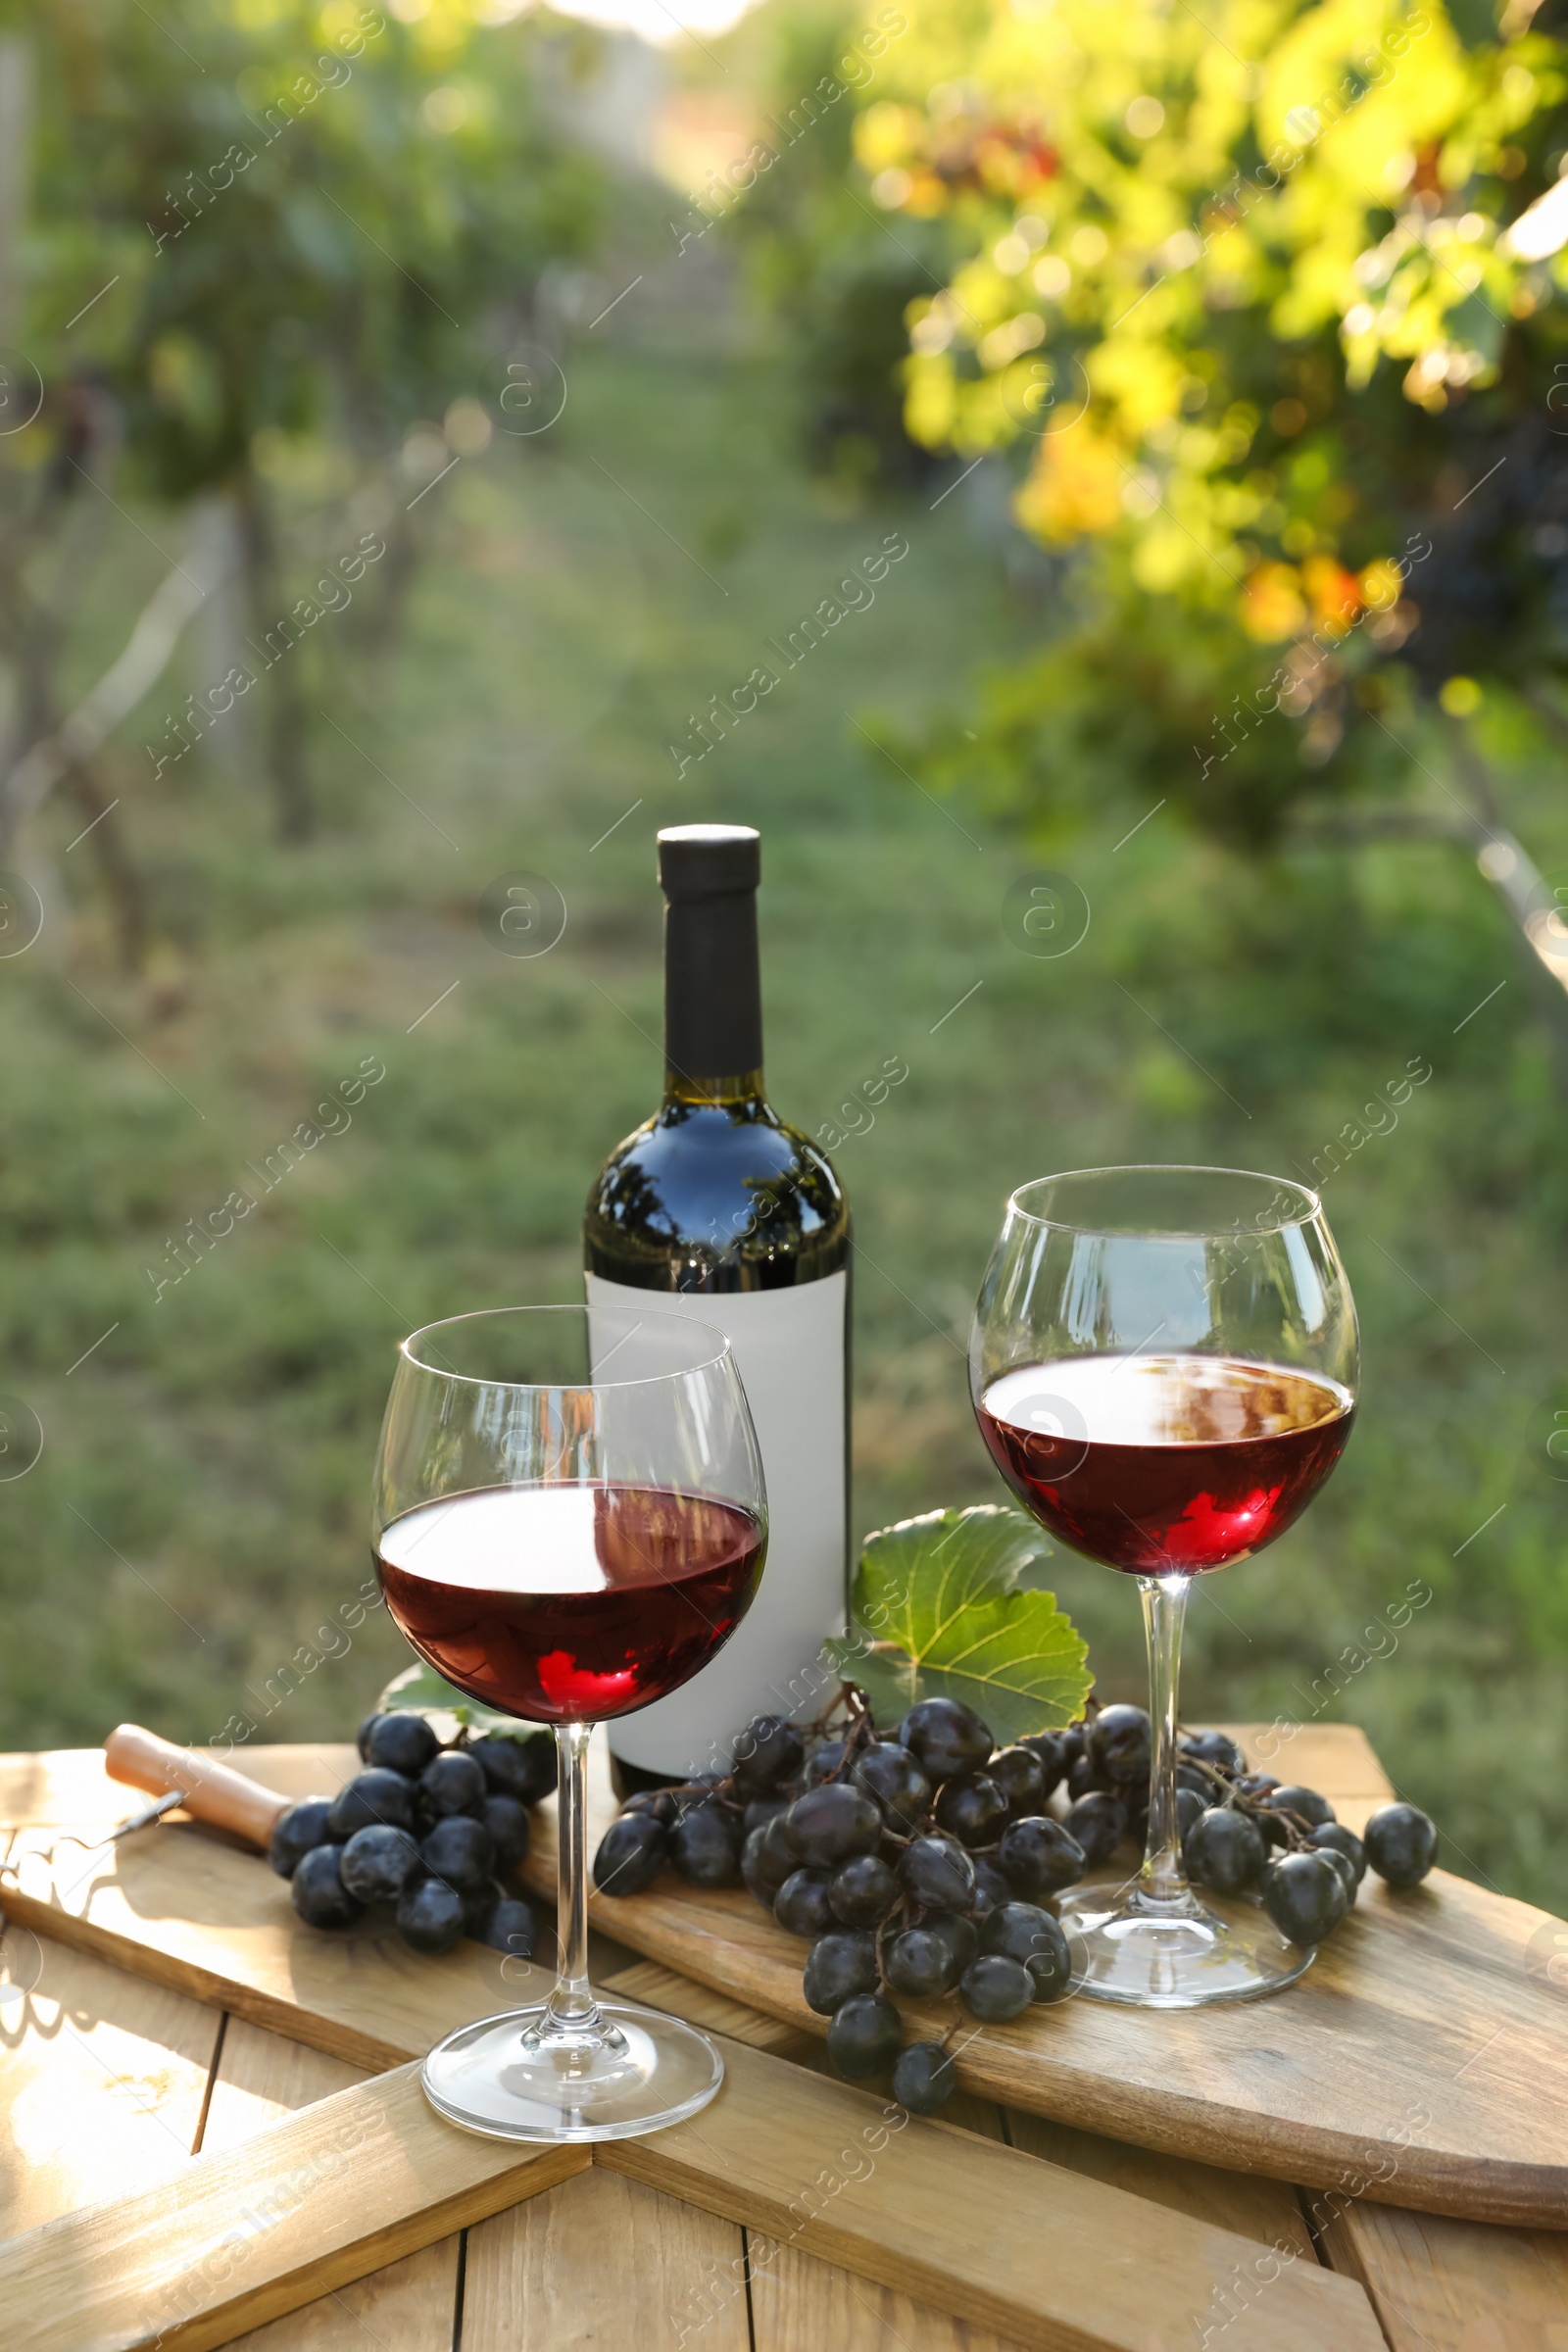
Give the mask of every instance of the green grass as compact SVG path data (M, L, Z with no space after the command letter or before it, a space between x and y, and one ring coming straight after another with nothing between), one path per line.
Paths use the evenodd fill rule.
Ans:
M597 1159L652 1106L660 1077L657 824L727 816L761 826L770 1093L785 1115L813 1130L891 1054L910 1076L835 1157L856 1203L857 1524L998 1494L969 1414L963 1346L969 1307L1007 1190L1046 1169L1138 1156L1300 1167L1413 1055L1435 1074L1327 1190L1363 1316L1367 1378L1357 1435L1324 1500L1274 1551L1197 1596L1186 1689L1189 1715L1307 1717L1331 1666L1414 1580L1433 1595L1323 1711L1365 1722L1398 1786L1438 1815L1453 1864L1535 1899L1559 1900L1568 1831L1561 1672L1568 1645L1563 1487L1545 1473L1563 1332L1564 1128L1512 940L1482 884L1454 853L1397 848L1255 873L1153 818L1122 848L1111 820L1044 851L919 794L845 714L916 732L983 662L1017 655L1037 623L1007 598L956 497L846 512L816 494L784 454L767 380L735 361L626 349L578 357L561 426L465 465L429 501L432 545L386 678L372 682L345 619L305 650L313 696L368 758L320 722L314 747L327 824L303 852L273 846L265 799L191 760L153 790L133 738L122 770L133 843L159 883L160 949L145 980L119 975L63 809L44 828L72 897L28 956L3 965L0 1382L41 1417L44 1456L0 1494L6 1625L0 1710L10 1745L95 1740L122 1714L199 1741L247 1712L268 1739L342 1737L406 1652L378 1610L351 1638L313 1639L365 1580L368 1481L395 1340L418 1319L491 1302L576 1296L580 1204ZM892 530L911 552L720 748L677 778L669 743ZM167 1240L222 1200L368 1055L386 1077L179 1285L152 1298ZM1063 1556L1058 1592L1089 1634L1103 1688L1133 1695L1142 1675L1135 1596L1116 1579ZM1068 867L1094 908L1084 944L1057 961L1020 954L1003 925L1008 885L1038 865ZM570 910L561 945L532 962L498 955L475 915L485 885L518 869L551 877ZM1515 820L1544 864L1568 853L1549 779L1523 779ZM134 547L101 623L109 647L142 579Z

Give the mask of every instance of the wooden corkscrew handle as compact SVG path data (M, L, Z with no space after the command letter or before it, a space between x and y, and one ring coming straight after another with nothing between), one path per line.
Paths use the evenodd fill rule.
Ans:
M180 1791L186 1811L196 1818L234 1833L266 1849L277 1821L292 1801L213 1758L178 1747L139 1726L122 1724L104 1741L107 1770L113 1779L159 1795Z

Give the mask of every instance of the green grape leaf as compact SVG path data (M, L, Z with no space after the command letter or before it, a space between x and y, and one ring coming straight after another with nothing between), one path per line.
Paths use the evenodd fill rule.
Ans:
M928 1513L870 1535L865 1542L852 1591L853 1635L824 1644L839 1671L864 1688L879 1724L893 1721L920 1697L943 1695L963 1701L986 1720L1001 1743L1079 1719L1091 1685L1086 1643L1051 1593L1033 1582L1051 1547L1034 1522L1010 1507L987 1505Z

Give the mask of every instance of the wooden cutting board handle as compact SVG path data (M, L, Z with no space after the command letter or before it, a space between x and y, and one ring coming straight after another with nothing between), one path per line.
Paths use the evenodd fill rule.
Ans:
M277 1821L292 1801L215 1759L173 1745L139 1726L122 1724L104 1742L107 1770L113 1779L159 1795L180 1790L186 1811L196 1818L235 1833L266 1849Z

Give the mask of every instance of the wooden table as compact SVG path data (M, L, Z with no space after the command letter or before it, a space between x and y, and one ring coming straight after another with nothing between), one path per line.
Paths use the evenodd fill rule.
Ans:
M838 2139L880 2104L828 2081L820 2042L601 1941L595 1978L730 2036L731 2074L719 2100L692 2125L588 2162L585 2150L538 2157L535 2186L517 2187L512 2152L439 2125L405 2073L378 2076L65 1943L14 1927L6 1938L0 2011L0 2345L47 2352L239 2343L267 2352L1008 2352L1013 2341L1076 2347L1100 2339L1151 2352L1568 2352L1568 2236L1442 2220L1161 2156L970 2097L882 2142L858 2185L825 2190L793 2228L783 2218L791 2182L843 2172ZM329 2290L246 2334L197 2312L213 2258L184 2292L115 2294L161 2232L194 2231L203 2195L279 2165L300 2189L267 2237L229 2230L245 2316L298 2302L306 2264ZM1016 2284L1017 2305L1039 2313L1017 2338L986 2328L986 2281L1013 2246L1027 2269L1055 2229L1058 2251ZM36 1818L15 1792L44 1782L19 1757L0 1764L12 1824ZM1192 2250L1218 2247L1207 2303L1175 2282ZM1062 2300L1067 2245L1084 2250L1088 2300L1077 2321ZM331 2244L357 2238L361 2250L332 2276ZM1091 2312L1098 2276L1114 2322ZM50 1786L70 1780L70 1766L51 1759Z

